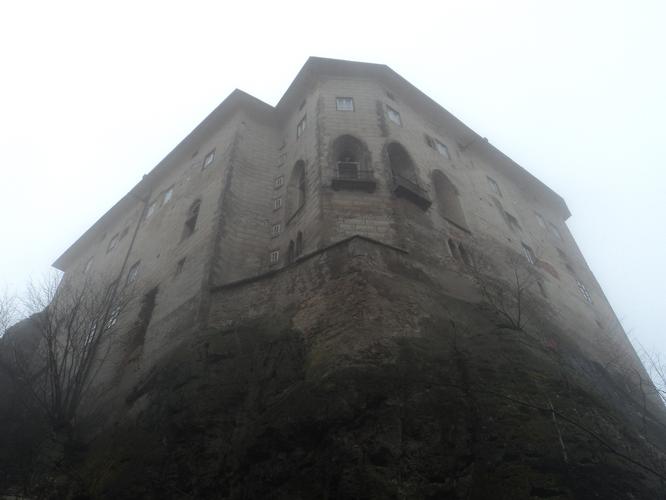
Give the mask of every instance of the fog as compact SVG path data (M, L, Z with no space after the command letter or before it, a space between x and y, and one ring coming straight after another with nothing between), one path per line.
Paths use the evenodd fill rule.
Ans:
M659 315L666 307L664 259L666 201L662 192L666 181L662 148L666 143L666 71L664 63L666 6L661 2L527 1L483 2L280 2L227 4L220 2L5 2L0 9L0 147L2 162L0 201L3 225L0 265L0 285L20 292L28 280L46 273L53 261L137 182L236 87L275 105L309 55L387 64L565 198L572 213L568 225L622 323L635 340L666 353Z

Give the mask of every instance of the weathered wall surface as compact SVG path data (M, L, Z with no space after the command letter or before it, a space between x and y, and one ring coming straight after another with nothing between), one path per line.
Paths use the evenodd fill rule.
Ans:
M523 332L497 328L497 317L480 303L476 289L466 277L429 272L403 252L358 238L306 258L282 271L246 283L218 288L213 295L209 329L195 333L164 359L125 398L122 417L114 428L94 442L80 471L90 480L91 494L103 498L443 498L501 499L556 498L658 498L659 483L648 468L659 468L652 446L664 444L664 428L651 409L646 424L640 418L641 404L618 377L576 346L575 333L552 323L547 305L534 301L528 312L534 324Z

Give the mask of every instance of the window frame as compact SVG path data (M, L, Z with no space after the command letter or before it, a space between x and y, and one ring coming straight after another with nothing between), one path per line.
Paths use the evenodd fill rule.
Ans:
M279 250L272 250L269 255L269 261L271 265L275 265L279 263L280 254Z
M296 137L297 139L301 137L302 136L306 129L307 123L307 114L301 118L297 125L296 132Z
M499 185L495 179L487 175L486 178L492 192L497 195L503 198L503 194L502 193Z
M207 153L203 160L202 165L202 170L204 170L214 163L216 149L215 148L208 153Z
M139 266L141 261L139 260L132 265L128 271L126 281L126 285L129 285L137 281L138 275Z
M387 117L390 121L398 126L402 127L404 125L403 124L400 112L395 109L389 105L385 103ZM393 116L397 117L397 120L392 117Z
M523 254L531 265L535 265L537 260L533 250L531 247L523 242L521 242L521 246Z
M355 111L355 107L353 97L336 97L336 109L337 111L348 112L353 112ZM349 102L351 106L349 107L341 106L341 103L344 103L345 101Z

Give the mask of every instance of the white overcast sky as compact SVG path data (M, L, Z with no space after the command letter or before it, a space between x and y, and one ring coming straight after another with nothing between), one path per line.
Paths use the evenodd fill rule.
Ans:
M387 64L564 197L573 215L567 222L626 330L645 345L666 352L662 315L666 309L666 212L664 147L666 143L666 1L501 1L261 2L85 1L4 1L0 7L0 212L3 219L0 252L0 285L21 291L28 279L41 277L57 257L153 167L236 87L275 105L309 55Z

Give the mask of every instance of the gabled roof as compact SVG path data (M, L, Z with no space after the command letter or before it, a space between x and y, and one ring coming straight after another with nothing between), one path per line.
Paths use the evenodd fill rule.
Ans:
M556 193L472 130L441 106L386 65L315 57L310 56L275 107L271 106L237 88L189 134L155 167L117 203L108 211L54 262L53 266L61 270L65 269L87 245L92 244L97 234L123 212L133 206L136 202L150 195L151 187L172 169L177 167L210 134L214 133L240 109L266 122L278 125L294 110L307 92L323 76L349 77L375 79L394 91L418 113L436 124L445 123L447 130L462 148L473 148L493 165L512 178L519 186L532 192L543 202L548 204L566 220L570 213L563 199Z

